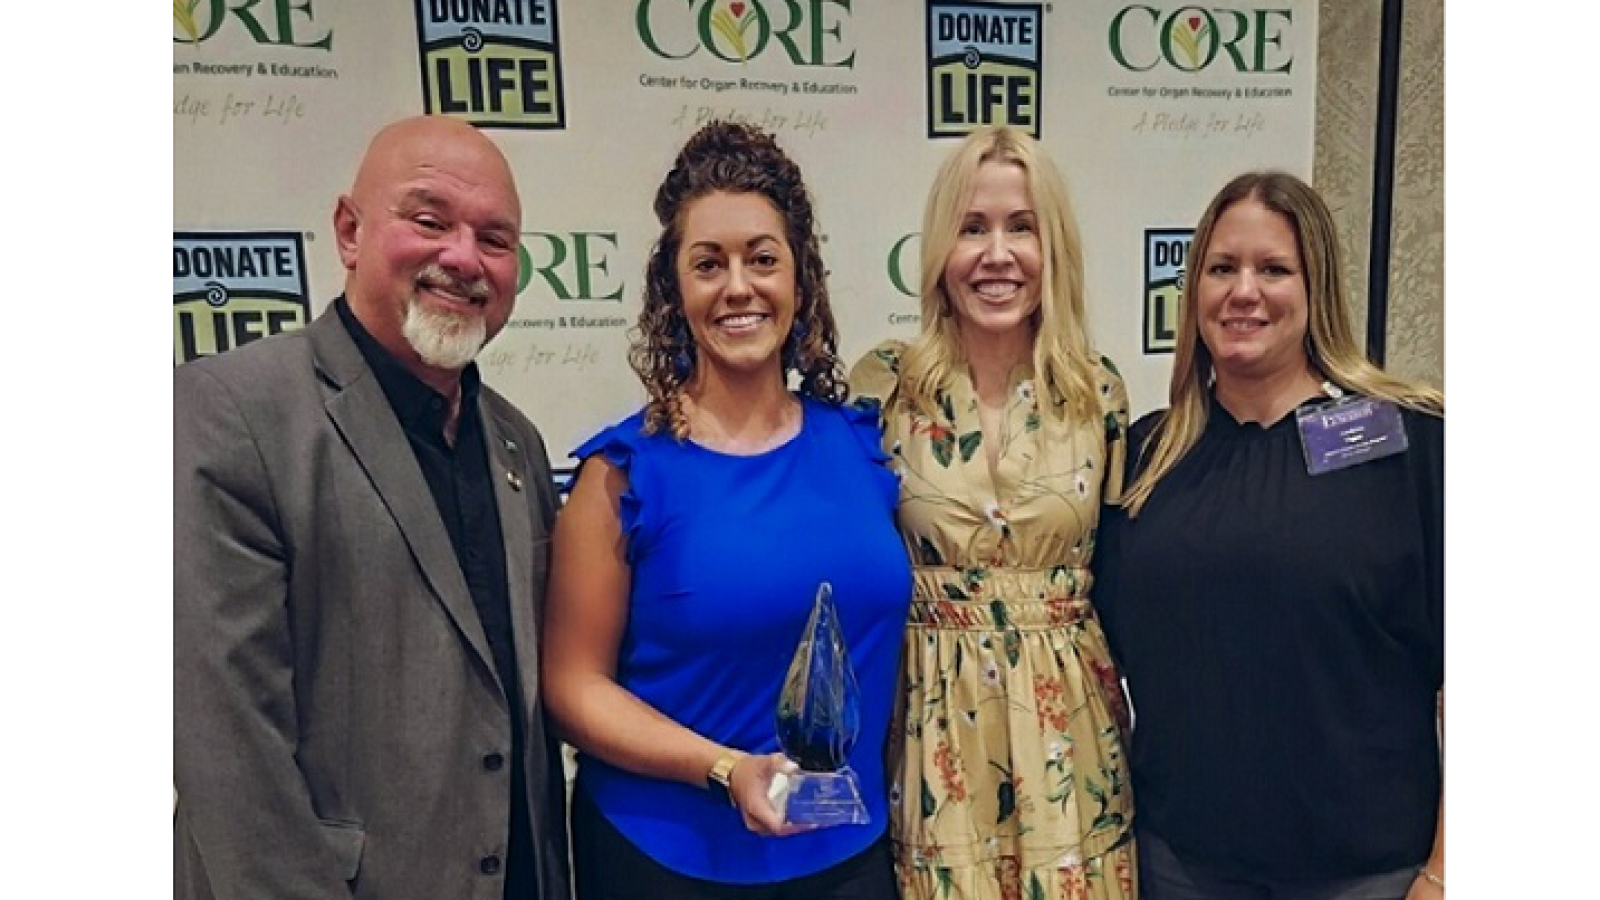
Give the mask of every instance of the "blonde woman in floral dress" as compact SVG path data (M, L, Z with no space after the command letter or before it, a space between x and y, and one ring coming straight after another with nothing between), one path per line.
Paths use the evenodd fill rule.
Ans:
M1120 498L1128 411L1125 386L1112 364L1091 349L1084 332L1082 247L1062 178L1036 142L1015 130L991 127L966 137L940 169L928 198L922 229L921 333L912 343L888 341L863 356L848 377L858 404L880 411L886 447L901 478L898 526L914 563L915 594L902 652L902 679L892 753L891 829L902 896L908 900L1002 900L1006 898L1131 898L1137 896L1133 804L1123 748L1128 721L1121 686L1090 598L1091 564L1101 504Z

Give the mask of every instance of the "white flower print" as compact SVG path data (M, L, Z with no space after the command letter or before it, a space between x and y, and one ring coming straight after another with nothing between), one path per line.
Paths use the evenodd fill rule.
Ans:
M990 525L1001 533L1006 533L1009 523L1006 514L997 501L987 501L984 506L984 514Z

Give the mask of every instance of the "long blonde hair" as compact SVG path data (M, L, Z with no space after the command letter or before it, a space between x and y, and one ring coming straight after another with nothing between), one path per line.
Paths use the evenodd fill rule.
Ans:
M1200 338L1197 310L1200 276L1218 219L1232 204L1251 199L1284 217L1295 231L1307 296L1308 320L1305 348L1310 366L1344 391L1374 397L1424 412L1444 415L1444 397L1439 390L1388 374L1368 360L1356 342L1349 317L1336 232L1331 212L1319 194L1298 177L1281 171L1251 172L1232 179L1212 200L1198 223L1189 252L1169 394L1169 407L1143 446L1129 448L1141 459L1142 469L1122 501L1130 516L1135 518L1160 480L1170 473L1199 440L1207 424L1209 385L1213 376L1213 356Z
M899 402L912 411L927 412L939 409L935 395L948 384L954 369L965 361L951 299L943 285L945 263L958 238L960 226L973 196L976 173L984 162L999 162L1018 166L1024 173L1040 229L1043 259L1041 301L1033 316L1035 331L1032 360L1037 383L1054 402L1041 404L1041 415L1054 418L1092 418L1100 415L1096 383L1096 363L1084 327L1084 270L1081 240L1064 181L1052 161L1029 135L1006 126L986 126L971 133L952 151L938 170L926 202L921 235L920 332L902 354Z

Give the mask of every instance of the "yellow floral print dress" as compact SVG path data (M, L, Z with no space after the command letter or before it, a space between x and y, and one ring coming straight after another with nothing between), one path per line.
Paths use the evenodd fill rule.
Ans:
M883 412L884 447L901 479L898 525L914 564L914 598L902 652L903 674L892 747L891 822L898 880L904 900L985 900L1135 897L1137 876L1132 833L1133 803L1123 747L1128 721L1119 679L1090 599L1092 557L1101 502L1120 498L1128 412L1126 386L1108 359L1100 359L1101 418L1053 425L1039 414L1041 399L1029 366L1015 367L996 468L990 471L973 385L963 372L939 398L935 415L913 415L893 408L903 342L890 341L863 356L849 375L856 404Z

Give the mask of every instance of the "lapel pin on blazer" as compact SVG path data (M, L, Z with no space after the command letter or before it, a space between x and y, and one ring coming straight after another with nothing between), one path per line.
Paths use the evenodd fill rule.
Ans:
M514 471L507 471L507 480L511 487L515 491L522 491L523 483L521 476Z

